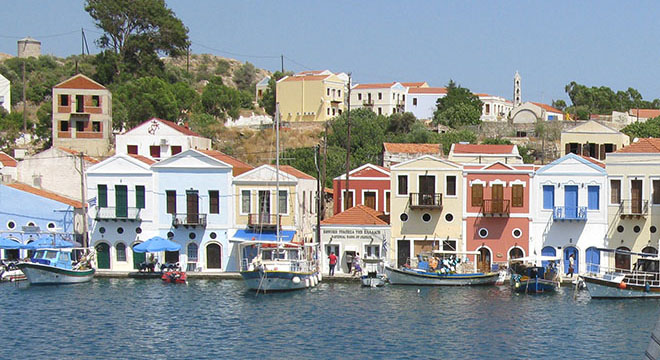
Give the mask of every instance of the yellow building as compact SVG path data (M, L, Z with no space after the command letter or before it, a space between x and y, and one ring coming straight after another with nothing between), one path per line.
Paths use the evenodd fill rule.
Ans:
M289 122L311 122L316 121L323 122L341 114L345 108L345 99L348 83L348 76L344 73L334 74L327 70L322 71L313 71L300 73L280 79L276 86L276 100L279 104L279 109L282 121Z
M465 247L462 240L463 188L462 165L428 155L421 157L398 164L391 167L391 210L390 215L392 247L388 254L390 263L400 266L406 263L408 259L421 253L433 250L453 250L462 251Z
M660 236L660 169L660 138L644 138L632 143L628 146L613 153L608 154L605 162L609 181L608 214L608 248L636 252L653 253L657 254ZM609 266L628 270L632 269L637 259L625 254L616 254L610 257Z
M628 136L620 132L594 120L590 120L565 131L561 132L561 146L562 156L571 153L587 156L597 159L602 160L606 159L606 154L616 151L630 144L630 140Z

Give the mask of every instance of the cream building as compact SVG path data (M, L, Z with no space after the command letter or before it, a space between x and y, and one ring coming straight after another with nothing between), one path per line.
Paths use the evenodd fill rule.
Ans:
M603 160L606 158L606 154L616 151L630 144L629 136L624 134L601 123L591 119L561 133L561 142L562 156L571 153L588 156L596 159Z
M406 94L409 89L398 82L392 82L390 83L360 84L353 86L351 93L351 109L367 108L379 115L383 115L388 116L400 112L404 112L406 103Z
M454 143L451 148L448 156L448 160L463 164L487 164L497 162L501 162L505 164L522 164L523 160L516 145L502 145L480 144L474 144Z
M334 74L327 70L300 73L290 76L284 77L277 82L276 89L276 100L279 106L282 122L309 122L316 121L323 122L341 114L345 108L344 101L346 92L348 88L348 77L344 74Z
M462 222L463 192L462 165L428 155L421 157L398 164L391 167L391 187L392 191L391 202L391 244L387 259L390 264L400 266L416 255L436 249L461 251L466 247L462 240L463 228Z

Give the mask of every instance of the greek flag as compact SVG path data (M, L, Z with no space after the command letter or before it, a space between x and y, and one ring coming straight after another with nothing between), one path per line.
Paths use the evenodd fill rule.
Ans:
M384 256L387 252L387 240L384 236L383 238L382 245L382 252Z
M93 207L97 205L96 204L97 201L96 197L94 197L88 200L88 205L89 207Z

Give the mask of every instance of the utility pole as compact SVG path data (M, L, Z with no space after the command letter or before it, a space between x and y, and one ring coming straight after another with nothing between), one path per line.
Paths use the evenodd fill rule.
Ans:
M187 50L186 67L187 74L189 75L190 59L190 45L188 45Z
M325 129L323 141L323 152L322 175L322 181L321 185L323 189L325 188L327 173L326 171L327 167L326 162L327 164L327 140L328 124L328 120L325 123ZM325 201L322 201L321 204L322 219L326 218L325 217ZM322 191L323 196L325 196L325 190Z
M314 159L317 172L317 215L316 234L317 244L321 244L321 231L320 227L321 219L322 201L321 170L319 164L320 144L315 147Z
M26 109L26 78L25 67L26 59L23 60L22 73L23 71L22 76L23 87L22 91L23 105L23 136L25 137L27 134L27 123L26 114L27 116Z
M282 53L281 56L281 72L284 73L284 58Z
M350 194L349 189L349 183L350 161L350 155L351 141L350 136L351 132L350 113L350 107L351 85L351 74L350 71L348 75L349 79L348 83L347 118L347 134L346 157L346 177L344 193L343 200L345 209L347 209L347 199Z
M84 248L89 246L87 230L87 217L86 194L85 180L84 163L84 156L83 152L79 152L80 162L80 170L81 180L80 178L81 184L81 192L82 214L82 242Z

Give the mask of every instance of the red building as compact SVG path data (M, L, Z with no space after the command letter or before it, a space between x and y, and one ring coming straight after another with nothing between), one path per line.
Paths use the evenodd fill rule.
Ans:
M481 164L464 165L465 197L465 208L464 225L467 251L477 251L481 254L477 256L478 268L482 271L487 271L495 265L506 264L510 258L527 256L529 247L530 207L530 182L534 169L534 165L518 164L505 164L499 161L494 163L485 165Z
M362 204L375 210L389 214L390 210L390 173L389 169L379 166L371 164L365 164L349 172L349 187L348 191L350 195L342 201L345 193L346 179L346 175L344 174L333 179L333 189L334 211L335 215L358 204Z

